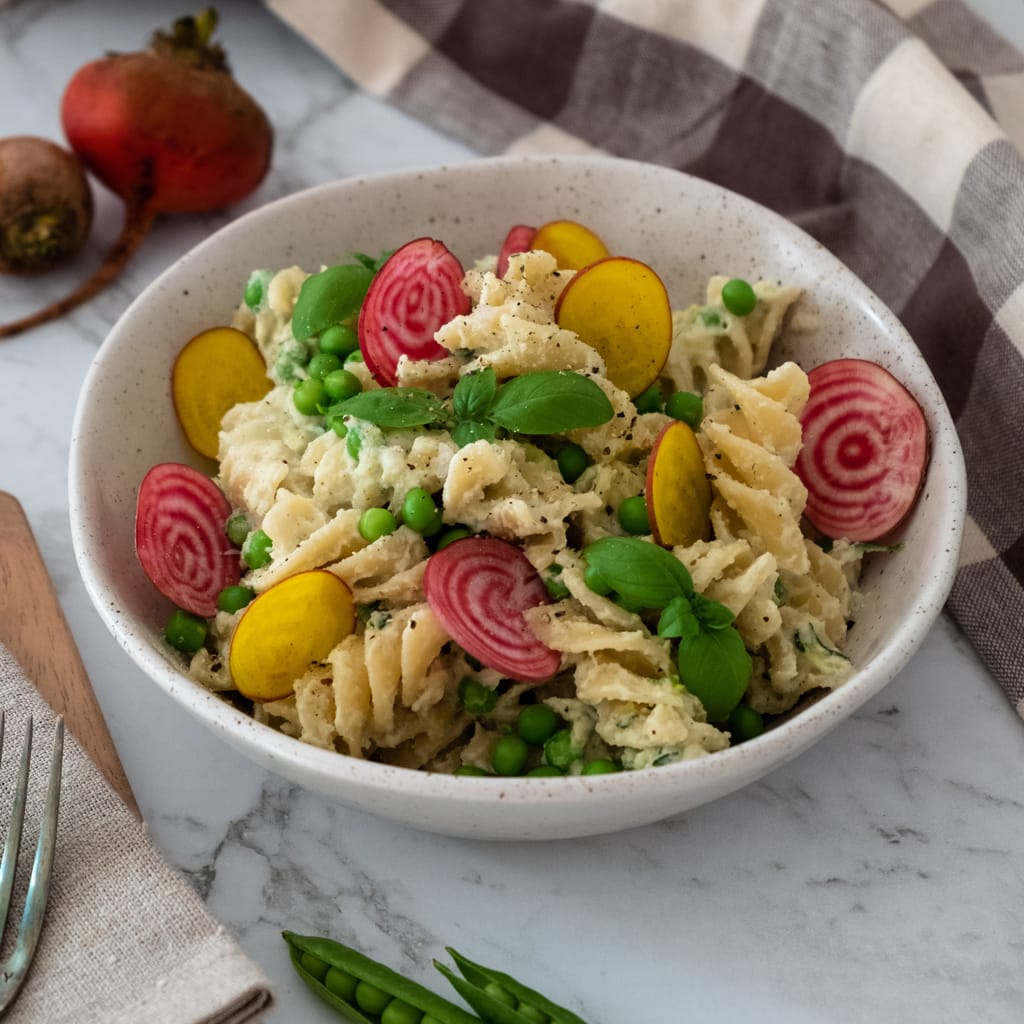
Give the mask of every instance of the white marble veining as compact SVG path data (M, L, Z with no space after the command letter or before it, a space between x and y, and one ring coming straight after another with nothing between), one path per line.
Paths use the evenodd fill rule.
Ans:
M227 218L228 214L160 222L117 285L56 324L0 344L4 423L0 436L0 487L19 496L33 525L148 824L158 844L272 979L278 997L272 1023L337 1021L294 977L279 930L330 933L445 992L430 964L446 944L517 974L595 1023L759 1020L763 1024L902 1021L1007 1022L1024 1020L1024 727L953 623L943 616L905 672L878 697L813 749L753 787L671 821L620 835L547 844L486 844L412 832L326 802L254 767L201 728L146 681L104 631L79 581L71 550L65 482L71 420L79 384L106 330L149 279ZM230 215L296 189L353 173L471 158L473 153L362 94L258 5L224 0L222 35L238 77L266 108L278 132L274 168L259 192ZM132 49L169 16L166 3L22 1L0 10L0 135L31 133L61 139L58 111L62 87L76 67L108 49ZM34 281L0 279L2 320L27 311L65 288L78 270ZM119 204L101 194L91 260L118 231ZM145 409L124 410L132 429L146 429Z

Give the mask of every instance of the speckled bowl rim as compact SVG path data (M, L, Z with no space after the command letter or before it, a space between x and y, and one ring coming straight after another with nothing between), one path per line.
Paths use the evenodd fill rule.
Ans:
M882 689L900 671L923 641L952 588L965 517L965 477L962 454L954 425L930 374L933 455L929 474L940 467L952 484L936 528L946 531L953 554L940 565L909 606L898 636L845 684L760 737L706 757L639 772L571 778L464 778L416 771L353 758L308 745L262 725L178 672L118 613L116 591L98 570L90 554L84 481L85 463L79 439L89 435L90 395L101 361L111 356L121 325L146 303L156 287L173 277L184 260L201 259L207 250L224 244L243 224L315 198L329 198L334 189L358 189L367 181L401 184L412 176L486 174L495 169L561 165L572 172L587 168L598 175L607 163L621 167L635 162L600 156L517 156L488 158L331 182L280 198L230 223L173 264L134 301L111 332L86 375L75 417L69 464L70 515L74 552L85 587L103 622L133 661L177 702L217 734L244 750L258 750L259 762L287 776L312 774L343 783L352 782L371 797L399 790L407 797L456 802L471 813L473 808L499 800L506 804L578 805L582 802L618 803L635 793L666 798L678 793L680 811L695 805L684 796L689 788L717 784L721 796L768 773L810 746ZM792 223L739 195L677 171L636 163L645 172L677 175L709 200L737 204L746 215L790 236L796 245L816 247L822 259L833 261L832 272L847 274L851 291L887 332L917 350L896 317L861 281ZM632 825L611 824L608 828L582 827L569 835L611 831ZM729 778L741 780L733 788Z

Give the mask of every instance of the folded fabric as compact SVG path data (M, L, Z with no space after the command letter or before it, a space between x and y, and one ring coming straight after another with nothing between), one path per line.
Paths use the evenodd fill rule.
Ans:
M481 0L335 0L330 18L316 0L268 0L269 6L362 87L486 154L597 151L671 166L724 185L788 216L831 249L896 312L922 349L945 395L962 439L967 466L969 519L950 609L1014 704L1024 715L1024 449L1024 160L1013 139L1024 140L1024 59L957 0L890 0L888 7L866 0Z
M80 1024L242 1024L257 1020L272 1002L266 978L223 927L210 916L198 895L163 858L142 825L124 805L74 738L66 734L56 852L44 927L32 966L19 997L4 1020L13 1024ZM1 956L5 959L13 945L44 800L55 716L7 650L0 644L0 707L4 712L4 743L0 774L0 820L5 832L18 770L18 759L28 717L34 720L30 783L16 888Z

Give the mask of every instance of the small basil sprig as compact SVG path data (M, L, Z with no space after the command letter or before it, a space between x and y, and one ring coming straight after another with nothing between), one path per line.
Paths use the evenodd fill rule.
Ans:
M443 426L451 428L454 440L461 446L480 439L494 440L499 428L514 433L533 435L559 433L576 428L597 426L611 419L614 411L606 395L592 379L571 371L538 371L517 376L499 387L493 369L487 368L459 379L449 404L424 389L397 387L377 389L361 393L331 407L332 416L350 415L389 429L417 426Z
M292 323L293 336L300 341L313 337L332 325L347 321L358 312L375 271L360 262L329 267L306 278L302 284L293 310Z
M741 636L733 625L734 615L726 606L694 591L691 577L685 566L669 551L649 541L634 537L605 537L591 544L584 551L585 560L592 571L630 606L660 610L657 634L677 641L676 659L682 680L688 690L700 699L711 722L723 722L745 693L750 679L752 661Z

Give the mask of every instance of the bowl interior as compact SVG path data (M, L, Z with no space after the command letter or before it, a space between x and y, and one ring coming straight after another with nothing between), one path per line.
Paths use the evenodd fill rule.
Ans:
M72 437L70 495L73 537L80 570L101 618L133 659L168 693L248 755L300 782L342 800L427 828L467 835L527 835L543 823L511 813L498 818L477 795L492 787L490 780L471 780L479 788L467 802L465 780L392 769L314 749L257 724L186 678L161 636L169 605L151 586L134 558L134 505L139 480L158 461L184 461L213 474L215 466L190 450L177 425L169 385L172 362L183 343L204 328L229 322L251 269L300 265L307 269L341 261L355 250L375 254L422 235L440 238L469 266L476 257L496 252L509 225L567 218L579 220L599 233L613 252L642 259L660 272L676 307L700 300L707 278L714 273L775 280L805 288L803 308L817 326L788 336L773 361L793 357L806 369L840 355L872 359L889 369L917 396L931 428L932 457L922 497L900 534L902 550L868 558L863 581L864 605L848 644L858 675L839 690L757 740L705 759L627 776L600 777L552 796L557 780L519 780L524 786L503 784L508 807L543 802L557 810L558 835L580 835L651 821L736 788L808 746L885 684L918 647L951 587L964 517L964 473L957 436L936 385L916 347L884 304L823 248L789 223L739 196L671 170L629 161L590 157L504 158L332 183L277 201L232 223L174 264L131 305L102 346L83 386ZM127 430L128 410L146 409L145 431ZM476 808L468 815L445 810L453 799Z

